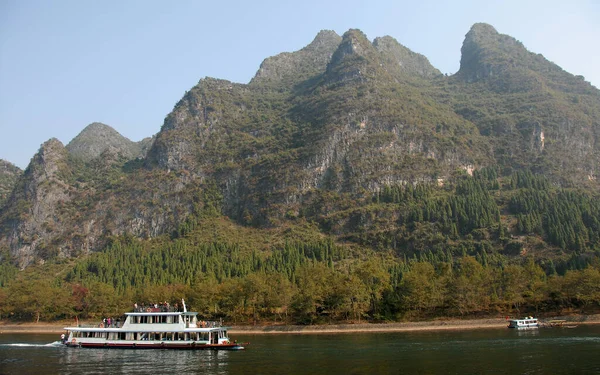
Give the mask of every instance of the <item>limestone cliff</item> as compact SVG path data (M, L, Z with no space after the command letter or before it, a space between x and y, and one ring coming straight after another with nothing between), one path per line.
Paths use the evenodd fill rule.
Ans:
M36 256L45 257L57 256L57 253L49 254L44 253L51 250L41 245L46 244L48 239L54 235L54 231L61 225L61 219L56 221L58 206L70 200L70 188L67 181L72 173L68 166L68 153L61 142L56 139L51 139L42 145L39 151L33 158L25 172L15 187L10 201L2 212L4 225L10 225L10 230L6 233L12 256L18 259L20 268L30 264Z

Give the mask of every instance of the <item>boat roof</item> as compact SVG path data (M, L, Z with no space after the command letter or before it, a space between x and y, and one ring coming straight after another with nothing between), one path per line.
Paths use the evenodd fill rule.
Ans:
M525 317L523 318L518 318L510 319L510 321L514 321L531 320L537 320L537 318L529 317Z
M180 315L193 316L198 315L198 312L171 312L152 311L148 312L129 312L125 313L125 315L130 316L140 316L155 315L159 315L166 316L164 315L176 316Z

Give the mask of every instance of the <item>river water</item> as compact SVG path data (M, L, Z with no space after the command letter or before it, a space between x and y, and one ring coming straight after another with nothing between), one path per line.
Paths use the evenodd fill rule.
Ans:
M286 334L266 335L233 335L232 339L250 343L246 351L198 351L66 348L57 343L58 334L0 334L0 374L59 374L63 375L76 374L266 374L449 374L600 374L600 325L582 325L573 329L546 329L519 331L506 329L422 332L313 334L303 335Z

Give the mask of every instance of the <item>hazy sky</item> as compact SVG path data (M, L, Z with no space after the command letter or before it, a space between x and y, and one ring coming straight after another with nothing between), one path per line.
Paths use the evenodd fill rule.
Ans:
M48 0L0 0L0 158L25 168L42 143L54 136L66 144L91 122L104 122L132 140L137 141L158 132L165 117L185 92L206 75L247 84L264 58L283 52L295 51L310 43L321 29L331 29L341 35L350 28L359 28L371 39L388 34L412 50L427 56L432 64L445 73L454 74L459 68L461 46L465 35L476 21L489 23L501 33L510 35L521 41L530 51L541 54L571 73L583 76L597 88L600 84L600 0L534 0L481 1L379 0L226 1L208 1Z

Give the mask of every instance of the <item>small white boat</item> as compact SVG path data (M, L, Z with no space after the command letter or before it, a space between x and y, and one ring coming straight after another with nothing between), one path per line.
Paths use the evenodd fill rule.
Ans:
M508 328L523 329L532 329L539 328L539 323L537 318L534 318L530 316L525 318L517 319L511 319L509 322Z
M113 326L106 327L102 324L88 327L79 326L73 327L64 327L68 334L64 335L63 344L70 347L93 348L124 348L147 349L179 349L196 350L201 349L224 350L243 350L244 346L234 341L230 341L227 333L228 327L224 327L218 322L206 322L197 319L198 312L188 312L182 299L183 311L175 311L171 308L150 307L146 308L136 308L134 312L125 313L126 318L121 327Z

